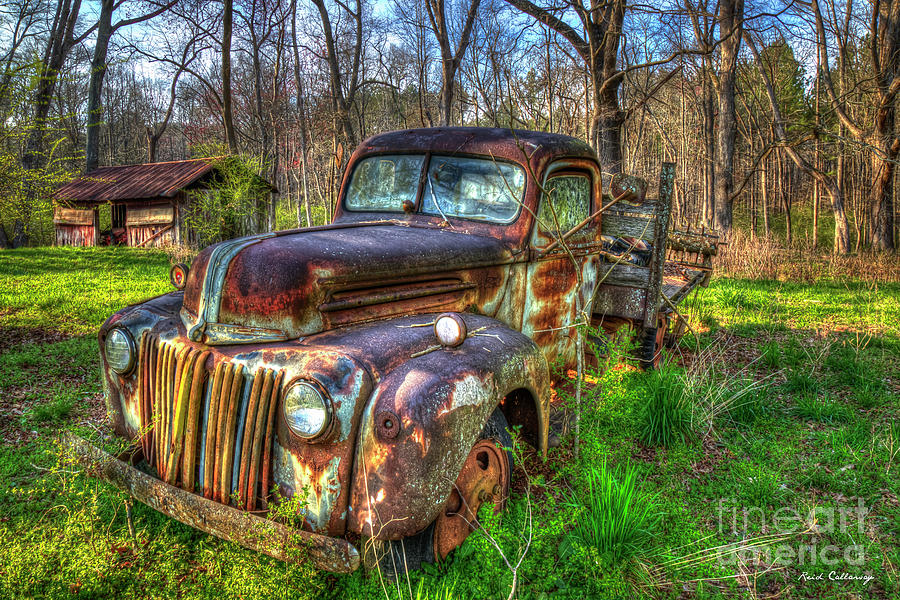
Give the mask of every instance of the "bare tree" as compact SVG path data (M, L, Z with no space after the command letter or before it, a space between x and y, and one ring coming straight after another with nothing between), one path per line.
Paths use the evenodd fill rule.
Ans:
M870 146L872 151L871 166L873 179L870 196L873 213L873 247L882 250L895 250L893 192L893 178L895 165L900 149L900 138L895 129L895 103L900 86L900 0L876 0L870 9L865 35L867 48L874 81L872 122L866 127L850 115L845 99L836 91L829 61L829 39L819 1L812 0L810 5L816 28L822 80L833 110L843 127L859 142ZM845 7L843 32L836 32L840 39L850 33L850 19L854 12L853 0L848 0ZM839 62L844 63L849 59L844 55L849 51L846 44L838 44ZM832 5L829 10L835 17L840 14L840 8Z
M451 47L453 34L450 25L455 19L453 17L461 15L465 5L451 6L461 13L453 16L448 23L447 4L444 0L426 0L425 4L427 9L432 32L437 40L441 55L442 87L440 97L440 105L441 111L440 124L445 126L451 123L451 112L457 71L468 46L480 0L468 0L469 4L465 14L464 24L455 43L455 48Z
M344 137L349 146L355 146L358 140L358 133L352 119L351 112L360 84L360 70L363 46L363 8L361 0L355 0L355 10L340 2L338 10L342 16L347 17L352 21L352 42L350 46L350 63L346 73L342 67L331 16L324 0L311 0L318 10L325 42L326 58L330 77L332 109L343 131Z
M774 133L791 160L806 174L816 179L823 187L831 199L832 207L835 219L835 227L833 253L847 253L850 249L849 230L844 211L842 190L834 176L830 175L809 162L789 141L785 127L785 122L775 94L775 90L767 69L750 35L745 35L746 42L753 55L764 83L772 114Z
M173 6L179 0L174 0L161 4L151 4L151 8L148 12L132 18L123 19L113 22L113 15L124 4L125 0L100 0L100 12L97 24L97 35L92 59L87 112L87 124L85 154L85 172L94 171L99 165L99 131L101 112L101 101L103 81L107 70L107 57L111 37L120 29L146 21L161 14Z

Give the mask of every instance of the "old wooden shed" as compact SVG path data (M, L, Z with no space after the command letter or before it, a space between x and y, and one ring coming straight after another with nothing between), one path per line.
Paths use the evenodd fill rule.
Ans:
M103 167L76 179L61 187L54 195L55 202L54 221L57 245L92 246L104 243L123 243L129 246L144 247L189 243L191 235L184 218L195 198L210 187L222 158L205 158L134 165ZM110 205L110 221L101 232L100 206ZM276 190L260 178L261 205L266 206L265 196Z

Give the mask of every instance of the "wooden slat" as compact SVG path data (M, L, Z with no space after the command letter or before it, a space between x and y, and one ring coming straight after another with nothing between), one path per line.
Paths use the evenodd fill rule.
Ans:
M650 219L642 217L626 216L613 213L603 213L601 224L601 234L613 237L630 237L650 241L654 241L655 231L655 219Z
M173 222L174 218L174 209L172 205L161 205L157 206L144 206L136 207L128 206L126 216L126 224L129 226L139 226L154 224L168 224Z
M93 225L94 211L91 209L77 209L58 206L55 208L53 220L55 224L80 225Z
M649 330L657 326L658 317L657 313L660 300L661 288L665 258L665 249L671 211L675 163L665 162L661 165L659 185L659 209L656 220L656 228L654 236L653 248L650 265L650 275L648 283L647 300L643 322L644 330Z
M603 285L611 285L642 288L646 288L648 284L650 276L650 270L646 267L642 267L625 262L616 264L607 264L601 263L599 267L599 278L603 281Z
M641 203L633 204L623 200L611 205L607 211L631 213L653 216L657 213L657 207L658 203L657 199L651 198L645 198ZM604 206L614 199L610 194L604 194L603 201Z

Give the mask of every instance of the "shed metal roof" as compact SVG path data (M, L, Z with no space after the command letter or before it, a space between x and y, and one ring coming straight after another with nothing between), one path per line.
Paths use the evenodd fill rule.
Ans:
M103 203L113 201L175 196L177 192L189 186L212 171L216 158L186 160L121 166L102 167L78 178L59 188L54 195L56 199L71 202Z

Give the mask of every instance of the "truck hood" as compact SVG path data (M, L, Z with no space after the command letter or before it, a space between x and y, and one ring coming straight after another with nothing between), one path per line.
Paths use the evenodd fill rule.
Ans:
M369 223L348 223L247 237L223 242L203 250L189 270L181 316L192 340L215 345L291 339L318 333L337 326L417 312L465 309L477 296L479 284L476 270L512 262L516 256L505 244L493 238L432 227L381 221Z

